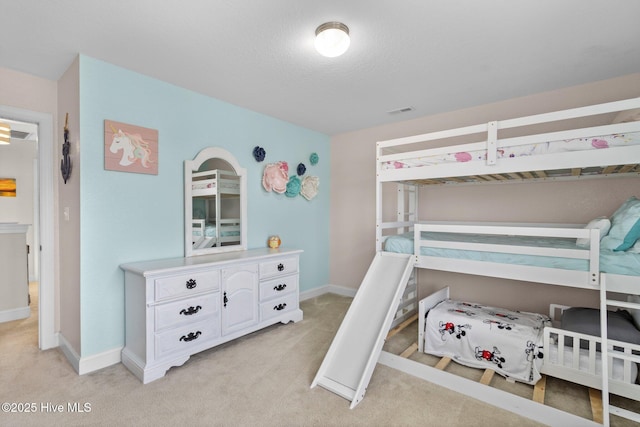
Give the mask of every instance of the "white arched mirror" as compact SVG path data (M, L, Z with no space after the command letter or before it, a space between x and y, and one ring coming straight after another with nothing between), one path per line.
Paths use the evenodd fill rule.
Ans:
M221 148L210 147L204 149L192 160L185 160L185 257L231 251L247 250L246 214L247 210L246 195L246 170L240 166L232 154Z

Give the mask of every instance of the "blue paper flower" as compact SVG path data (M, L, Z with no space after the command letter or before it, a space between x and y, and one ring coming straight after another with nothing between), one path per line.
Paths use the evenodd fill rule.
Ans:
M303 163L299 163L297 167L297 174L300 176L304 175L304 174L306 171L306 167Z
M300 193L301 187L301 183L300 179L296 176L291 176L288 181L286 190L285 195L288 197L295 197Z
M310 161L311 165L315 165L317 164L319 160L319 156L315 152L310 155Z
M258 146L256 146L253 150L253 155L256 161L258 162L262 162L265 158L266 153L264 149L262 147Z

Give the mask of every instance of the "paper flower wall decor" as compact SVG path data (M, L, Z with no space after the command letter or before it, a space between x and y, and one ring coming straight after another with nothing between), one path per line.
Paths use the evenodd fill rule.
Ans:
M265 158L266 153L264 149L262 147L258 146L256 146L253 150L253 155L256 161L258 162L262 162Z
M311 164L311 165L315 165L318 163L319 159L319 158L318 154L314 152L314 153L311 154L309 160Z
M302 180L300 193L304 198L308 200L312 200L318 193L319 181L319 177L315 176L307 176Z
M265 190L269 192L273 191L282 194L287 190L287 182L289 181L288 174L288 164L283 161L279 161L281 162L267 164L264 170L262 183Z
M286 186L286 190L285 194L286 196L291 198L296 197L299 193L300 195L301 187L301 182L298 176L294 175L290 177L288 182Z
M306 171L306 167L303 163L299 163L297 167L297 174L300 176L304 175L304 174Z

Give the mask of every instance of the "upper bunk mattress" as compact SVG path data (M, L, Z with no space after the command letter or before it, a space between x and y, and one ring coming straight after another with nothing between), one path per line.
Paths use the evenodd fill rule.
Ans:
M632 133L604 135L595 137L561 140L515 146L501 147L497 149L496 159L532 156L547 154L593 150L635 145L640 145L640 132L630 132ZM381 165L383 170L417 167L458 162L487 161L487 150L477 150L475 151L463 151L439 155L385 162Z
M580 259L544 256L527 255L442 248L422 246L420 255L478 261L523 265L581 271L589 271L588 261ZM512 245L566 249L579 249L576 245L576 239L517 236L489 235L431 232L421 232L422 239L455 242L483 243L503 245ZM636 276L640 276L640 254L625 251L615 252L605 249L600 249L600 271L607 273ZM390 236L385 240L384 251L410 254L414 254L414 234L411 232L398 235Z

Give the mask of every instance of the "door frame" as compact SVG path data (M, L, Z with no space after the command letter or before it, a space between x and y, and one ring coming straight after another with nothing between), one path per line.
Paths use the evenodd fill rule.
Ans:
M39 190L39 216L38 231L40 247L33 250L40 249L38 333L38 346L42 350L59 346L58 335L55 330L55 261L54 256L55 250L55 183L57 183L57 177L54 171L54 123L52 114L32 111L13 107L0 105L0 115L8 119L37 124L38 128L38 175L37 179Z

